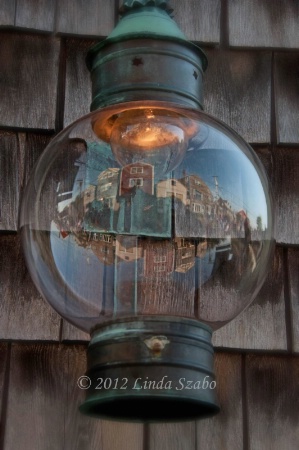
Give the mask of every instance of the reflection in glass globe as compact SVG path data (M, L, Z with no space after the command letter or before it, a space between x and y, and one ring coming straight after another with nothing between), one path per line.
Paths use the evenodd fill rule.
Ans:
M243 140L221 123L205 114L189 109L176 110L174 106L164 105L158 107L149 103L142 108L134 109L132 104L118 105L118 111L111 107L89 114L60 133L50 144L41 157L25 193L20 222L26 257L30 271L40 291L62 316L85 331L109 319L153 314L195 318L217 329L239 314L252 300L262 285L272 249L271 205L266 178L262 166L252 150Z
M113 154L117 162L122 166L126 166L132 163L147 163L155 168L156 175L164 175L179 165L185 155L190 137L194 136L198 130L194 122L189 120L188 117L173 111L164 109L139 107L140 108L130 108L120 112L119 114L110 116L106 122L99 114L93 124L93 129L97 136L110 143Z

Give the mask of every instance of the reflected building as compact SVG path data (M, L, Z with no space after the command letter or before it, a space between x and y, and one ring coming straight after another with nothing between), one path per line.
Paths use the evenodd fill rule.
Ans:
M154 194L154 166L150 164L144 163L134 163L126 165L122 168L120 178L119 195L124 196L132 194L137 189L142 191L147 194L152 195Z
M215 215L217 222L216 224L217 228L217 232L220 237L224 237L232 234L233 230L235 229L234 225L235 221L235 214L229 202L221 197L219 197L215 202Z
M179 181L175 179L172 178L170 179L163 180L157 183L156 188L156 194L157 198L163 198L172 197L176 199L181 201L184 205L187 205L187 188Z
M206 255L208 248L208 240L206 239L202 240L204 241L199 242L196 248L196 257L200 258L204 258Z
M127 262L131 262L135 261L139 259L143 256L143 248L142 246L135 236L124 235L120 235L116 237L116 245L115 249L116 255L119 259Z
M93 252L102 263L106 265L111 265L115 263L116 245L116 240L115 236L108 234L102 234L94 233L91 241L90 242L90 247Z
M90 185L84 190L83 195L83 200L84 210L86 210L88 205L95 200L96 194L96 186L94 185Z
M74 240L75 242L79 247L90 248L90 242L89 242L91 238L91 233L88 233L83 230L79 230L81 231L73 231Z
M181 239L175 238L175 271L178 272L184 273L191 269L195 264L195 245L191 242L185 239Z
M116 208L119 180L119 175L120 169L116 168L109 168L100 174L97 179L98 183L96 189L96 200L102 202L110 208L113 209L118 209Z
M207 184L200 177L196 175L187 175L179 180L186 188L187 192L187 203L190 207L190 211L196 214L204 215L208 218L215 214L215 209L213 196L211 191Z
M144 277L164 277L170 275L174 271L175 263L175 248L173 243L169 240L153 241L155 240L145 240L143 245L144 257L144 264L143 273Z
M233 233L234 236L240 237L244 237L244 224L247 218L247 215L245 211L243 210L239 210L235 215L235 223L234 227L235 229Z
M215 203L215 208L217 217L228 222L232 222L234 219L235 214L229 202L221 197L219 197L217 201Z
M228 237L247 237L249 242L251 226L247 215L244 210L236 212L231 205L232 199L219 194L218 187L218 176L214 176L215 180L215 189L213 193L208 185L207 180L195 174L187 174L184 169L181 177L155 180L155 167L148 163L136 162L126 165L121 168L113 167L107 167L108 159L104 160L106 168L101 172L98 167L101 161L95 157L89 161L88 170L88 183L83 176L84 161L77 162L79 169L73 185L72 200L68 198L71 191L61 193L58 189L57 199L63 198L58 204L58 214L57 220L62 228L72 231L79 231L83 228L91 232L155 236L159 238L168 238L175 236L180 239L196 237L199 233L203 238L212 239L222 239ZM177 267L183 266L181 261Z
M89 231L83 229L80 231L74 231L73 234L75 242L78 246L90 249L94 254L103 264L108 265L114 264L115 260L115 255L116 239L114 235L109 234L105 234Z

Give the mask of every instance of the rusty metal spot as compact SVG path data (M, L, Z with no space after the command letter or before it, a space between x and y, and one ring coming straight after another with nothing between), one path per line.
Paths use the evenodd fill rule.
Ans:
M151 352L153 356L158 357L161 355L162 351L165 347L166 345L170 343L166 336L151 336L153 337L144 340L145 345L146 345Z
M143 65L143 59L138 57L136 57L132 59L132 65L136 66Z

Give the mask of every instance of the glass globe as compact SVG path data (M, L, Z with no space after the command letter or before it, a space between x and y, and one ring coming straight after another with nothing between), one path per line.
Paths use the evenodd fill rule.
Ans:
M30 272L40 292L60 315L76 326L88 332L97 326L113 319L155 315L176 316L198 320L215 330L233 319L253 300L265 279L272 250L273 225L268 183L262 166L252 149L233 131L219 121L198 111L169 104L149 102L121 104L93 112L68 127L53 139L38 161L24 195L20 219L20 227L25 254Z

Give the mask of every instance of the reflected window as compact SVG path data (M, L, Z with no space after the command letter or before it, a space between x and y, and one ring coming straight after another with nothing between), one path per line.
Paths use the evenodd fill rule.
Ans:
M158 264L160 265L155 265L154 267L154 271L157 272L162 272L166 271L166 267L165 264Z
M186 258L194 256L193 255L192 251L188 251L182 254L182 258Z
M166 261L166 256L155 256L154 258L154 262L157 263L165 263Z
M111 241L111 236L109 235L102 235L101 233L100 238L100 240L106 242L110 243Z
M119 252L129 253L133 253L134 251L134 247L126 248L128 247L126 247L121 244L119 246Z
M198 213L204 213L205 209L206 208L202 205L194 203L193 206L193 212Z
M144 173L143 172L143 167L131 167L130 172L132 174Z
M114 197L105 197L104 201L105 201L106 206L110 207L108 208L112 208L114 207L115 199Z
M101 187L101 191L104 191L109 189L112 185L112 183L108 183L102 186Z
M193 189L193 197L199 200L202 200L202 196L203 198L202 194L195 189Z
M143 186L143 179L141 178L130 178L129 181L129 185L130 187L139 186Z

